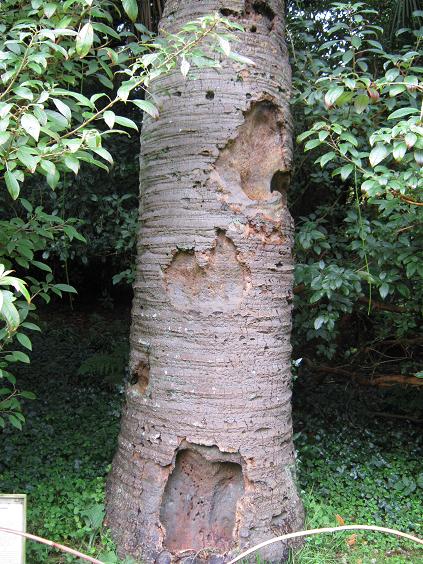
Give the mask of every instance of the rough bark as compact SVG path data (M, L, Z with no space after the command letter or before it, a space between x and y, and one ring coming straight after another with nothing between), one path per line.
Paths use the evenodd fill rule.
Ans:
M129 554L148 562L165 562L190 555L213 560L301 526L303 514L293 478L294 453L292 445L290 351L292 284L292 221L285 202L292 157L291 120L289 110L290 72L283 32L283 1L168 0L161 25L168 30L177 30L182 23L218 10L246 26L235 49L257 62L255 68L225 60L220 69L199 70L186 79L177 71L155 82L151 92L160 108L159 120L145 119L141 141L141 203L138 260L131 338L131 372L138 380L128 390L118 447L108 485L107 519L121 554ZM272 544L262 556L272 563L286 559L287 547Z

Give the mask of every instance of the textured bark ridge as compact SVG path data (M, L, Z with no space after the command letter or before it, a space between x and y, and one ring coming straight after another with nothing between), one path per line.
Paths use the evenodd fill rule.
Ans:
M256 61L255 67L224 60L221 68L195 71L186 80L177 71L155 82L151 91L160 108L160 119L145 118L141 142L141 198L137 272L131 336L131 369L135 384L128 389L118 448L108 484L107 517L121 555L130 554L141 561L165 563L186 558L218 562L256 543L302 526L303 513L292 475L294 458L291 421L290 348L292 284L292 221L285 203L292 156L289 104L290 74L283 34L283 8L281 0L254 1L228 0L167 0L162 26L172 32L186 21L217 10L245 25L236 50ZM271 562L284 561L287 551L286 546L272 545L261 556Z

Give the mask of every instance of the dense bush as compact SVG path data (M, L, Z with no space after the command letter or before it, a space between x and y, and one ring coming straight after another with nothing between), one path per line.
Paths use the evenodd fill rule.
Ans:
M298 136L297 161L291 193L292 209L297 221L296 251L295 350L300 357L337 359L340 364L350 364L364 375L368 368L377 373L379 361L385 361L381 373L416 374L419 369L410 341L415 335L422 309L422 241L423 145L421 103L422 84L421 51L422 29L399 29L395 53L388 52L390 40L384 37L379 22L380 11L370 9L360 2L353 4L335 3L330 11L312 21L292 15L289 24L294 74L294 115ZM417 12L411 20L418 24L423 13ZM386 363L387 346L391 357L390 365Z

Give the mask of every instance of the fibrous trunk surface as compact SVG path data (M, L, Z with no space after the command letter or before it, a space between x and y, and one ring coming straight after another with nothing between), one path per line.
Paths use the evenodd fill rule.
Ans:
M217 561L259 542L302 526L302 509L291 473L294 460L291 426L290 345L292 286L292 221L285 203L292 157L289 105L290 73L283 33L283 8L281 0L260 1L168 0L161 26L174 32L185 22L218 10L245 25L235 50L255 61L255 67L224 59L220 68L195 71L185 80L178 70L154 82L151 92L161 111L159 120L145 119L141 141L141 204L137 270L131 338L131 369L135 382L128 390L118 448L108 486L107 518L121 554L129 554L146 562L167 562L186 557ZM261 554L267 561L284 561L287 548L277 543Z

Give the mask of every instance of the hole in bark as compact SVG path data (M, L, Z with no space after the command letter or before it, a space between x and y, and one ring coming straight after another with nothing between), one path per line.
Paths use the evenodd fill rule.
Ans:
M271 182L270 188L271 192L278 192L282 194L286 193L289 187L291 176L290 172L278 170L272 177Z
M214 91L210 90L209 89L206 93L206 99L210 100L214 99L215 95Z
M221 9L220 10L220 14L225 17L233 16L237 18L238 14L236 11L229 9L223 8Z
M288 517L286 512L282 512L282 513L273 516L271 522L272 527L276 528L279 532L284 532L285 530L287 518Z
M227 312L238 308L242 300L245 286L245 267L238 261L236 245L221 231L217 236L214 248L206 253L202 253L197 256L193 251L178 251L165 274L165 286L171 302L178 310L199 312L208 314L216 312Z
M182 92L180 91L175 91L173 95L179 97L183 96L182 95Z
M232 536L234 527L237 501L243 495L244 487L241 466L233 462L215 461L210 461L197 452L190 450L185 450L178 453L174 469L165 487L160 514L160 520L166 530L164 546L172 552L176 552L188 549L199 550L206 547L215 547L221 550L226 550L231 547L233 540Z
M250 200L265 200L272 197L272 192L282 188L284 178L289 176L286 163L290 157L290 146L286 144L277 108L273 103L266 101L260 101L252 105L250 110L246 113L244 123L240 126L237 138L226 146L221 152L216 162L216 169L227 188L232 192L237 192L239 185Z
M141 360L137 366L133 374L134 379L136 379L135 383L138 387L140 392L144 395L149 384L150 368L149 363Z
M258 28L254 25L253 24L250 28L250 30L252 33L256 33L257 29Z
M267 3L261 0L259 1L246 0L245 6L245 10L247 14L253 12L266 18L271 22L272 22L275 17L274 11L269 7Z

